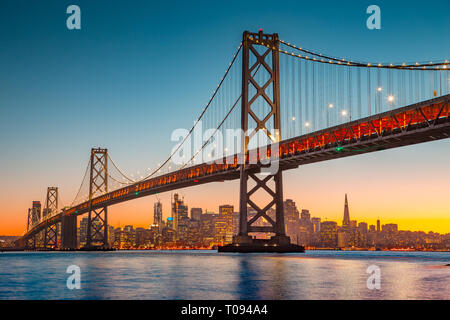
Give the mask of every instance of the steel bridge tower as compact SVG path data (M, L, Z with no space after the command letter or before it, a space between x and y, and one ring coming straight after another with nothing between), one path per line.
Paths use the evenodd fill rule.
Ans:
M245 134L242 143L242 152L247 158L250 140L256 139L261 130L271 142L275 144L281 140L280 91L279 60L279 43L278 34L263 34L261 29L259 33L252 33L245 31L243 35L242 85L241 128ZM240 166L240 205L239 232L233 241L235 245L255 245L262 244L261 240L257 242L248 235L252 232L270 232L275 234L265 245L290 245L290 240L285 233L283 205L282 173L280 169L260 179L257 175L258 169L247 163ZM261 209L250 197L259 190L264 190L270 197L269 203ZM266 106L267 114L258 114L252 109L252 105L259 97ZM259 69L268 73L269 79L264 83L259 83L256 76ZM255 222L261 217L268 221L272 226L254 226ZM248 205L256 211L256 215L248 221L247 212ZM268 210L275 205L275 222L268 214ZM256 128L249 134L249 122L252 118L256 124ZM249 190L248 183L250 179L257 184ZM254 86L251 91L256 92L253 97L249 97L250 86ZM273 184L272 189L268 184Z
M29 208L28 210L27 223L27 232L31 229L32 229L35 223L34 210L33 208ZM27 249L36 249L36 235L33 235L33 236L26 239L25 244L24 244Z
M90 165L89 194L89 207L86 248L106 248L108 245L108 235L107 212L107 206L98 208L94 208L92 204L92 200L95 196L107 193L108 191L108 153L107 149L95 148L91 148Z
M43 219L47 220L45 223L44 238L44 249L52 249L57 247L58 243L58 224L54 224L48 223L48 219L52 216L58 212L58 187L47 187L47 193L45 207L43 211Z

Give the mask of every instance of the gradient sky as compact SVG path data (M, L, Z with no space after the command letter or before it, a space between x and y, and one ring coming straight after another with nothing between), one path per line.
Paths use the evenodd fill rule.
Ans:
M92 147L101 146L109 149L110 156L125 172L134 173L148 167L154 167L168 155L173 146L169 136L174 128L190 128L215 88L241 39L243 30L275 32L283 39L309 49L331 55L368 61L417 61L450 58L449 1L220 1L31 1L1 0L0 5L0 165L0 235L17 235L24 231L27 210L33 200L44 200L47 186L58 186L63 205L71 202L79 186ZM399 223L399 229L450 232L450 205L448 201L450 186L450 140L435 142L303 166L284 174L284 197L294 199L299 208L308 208L313 216L342 221L344 193L349 193L351 218L375 223L377 217L384 223ZM238 182L227 182L194 187L181 190L189 207L196 206L216 211L220 203L238 204ZM154 196L111 207L109 217L111 225L148 226L152 221ZM366 28L366 9L372 3L381 7L382 30L371 31ZM82 30L66 29L66 7L74 3L81 7ZM170 193L161 194L164 216L168 216Z

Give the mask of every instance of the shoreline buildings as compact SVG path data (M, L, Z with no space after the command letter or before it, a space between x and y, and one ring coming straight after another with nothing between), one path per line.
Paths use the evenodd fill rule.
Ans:
M365 222L358 222L351 219L348 196L346 193L344 199L343 217L341 225L334 221L323 220L318 217L313 217L308 209L298 209L296 203L289 198L284 201L285 220L286 234L291 238L291 242L304 246L308 249L402 249L450 250L450 234L443 235L431 232L427 233L399 230L398 225L389 223L382 225L378 218L376 225L369 225ZM212 212L198 208L191 208L189 217L188 206L178 194L174 194L171 204L170 216L164 222L162 203L158 200L153 207L153 223L147 228L135 228L130 225L120 228L109 227L109 245L118 249L153 249L157 248L166 249L187 249L210 248L231 243L234 235L238 233L239 213L234 211L234 206L225 204L218 206L218 213ZM87 224L87 217L83 217L78 228L78 242L80 248L86 244ZM269 238L271 233L256 233L252 236L259 238ZM270 223L262 217L256 221L257 225L264 226ZM255 209L248 207L248 219L252 218L256 213ZM269 209L268 218L275 219L275 210Z

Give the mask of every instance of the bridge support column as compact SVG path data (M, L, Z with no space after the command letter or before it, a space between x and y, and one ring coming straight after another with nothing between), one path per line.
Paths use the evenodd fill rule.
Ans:
M271 161L278 161L278 143L281 139L279 56L279 42L277 34L250 33L246 31L243 35L243 41L241 127L244 133L241 144L242 150L240 173L240 215L239 234L234 237L232 245L220 247L218 252L304 252L303 247L290 244L290 240L285 233L283 204L282 173L281 168L272 166L273 170L264 175L258 176L259 166L252 161L255 155L249 155L249 145L252 139L257 141L256 147L260 154L267 144L275 145L275 152L271 150ZM263 190L268 194L270 199L266 206L260 207L251 198L258 190ZM253 238L248 234L256 232L273 233L272 239L266 240ZM260 101L266 106L264 115L251 108L255 101ZM249 221L247 211L248 205L257 212ZM269 224L255 226L257 221L262 218ZM275 206L275 220L270 216L269 211ZM259 80L263 75L259 76L258 71L267 75L261 84ZM249 119L256 123L256 128L249 128ZM249 190L249 179L255 185ZM253 96L249 98L249 92L255 92ZM248 90L251 85L253 90ZM260 139L262 134L264 140ZM276 157L272 157L275 153Z
M36 235L33 235L25 240L25 244L24 245L25 249L30 250L36 250Z
M58 212L58 187L48 187L47 189L46 204L45 208L43 212L43 217L46 221L46 224L44 232L44 249L55 249L58 245L58 224L50 222L49 220L52 216Z
M58 231L57 224L51 224L47 223L44 233L44 248L47 249L55 249L57 246L58 235Z
M94 148L91 150L90 171L90 181L89 198L90 204L88 216L87 238L86 249L105 248L109 248L108 241L107 207L96 208L92 203L92 199L98 195L104 194L108 192L108 153L107 149Z
M61 226L61 249L68 250L75 250L77 247L77 215L70 215L72 216L67 215L63 211Z

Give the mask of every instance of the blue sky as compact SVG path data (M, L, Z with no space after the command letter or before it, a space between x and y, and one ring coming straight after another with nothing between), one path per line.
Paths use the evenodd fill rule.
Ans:
M396 62L450 58L449 1L149 1L20 1L2 0L0 4L0 134L2 190L30 186L17 210L32 198L42 198L47 185L61 185L63 200L70 201L77 189L92 146L107 147L115 160L126 172L135 172L163 160L173 146L170 137L172 130L180 127L189 128L211 95L236 49L244 30L255 31L262 27L266 33L277 32L282 39L315 51L358 60ZM67 30L66 25L66 7L75 3L81 7L81 30ZM381 30L367 30L365 9L373 3L381 7ZM442 148L434 148L435 155L442 155ZM1 201L7 201L9 192L5 192Z

